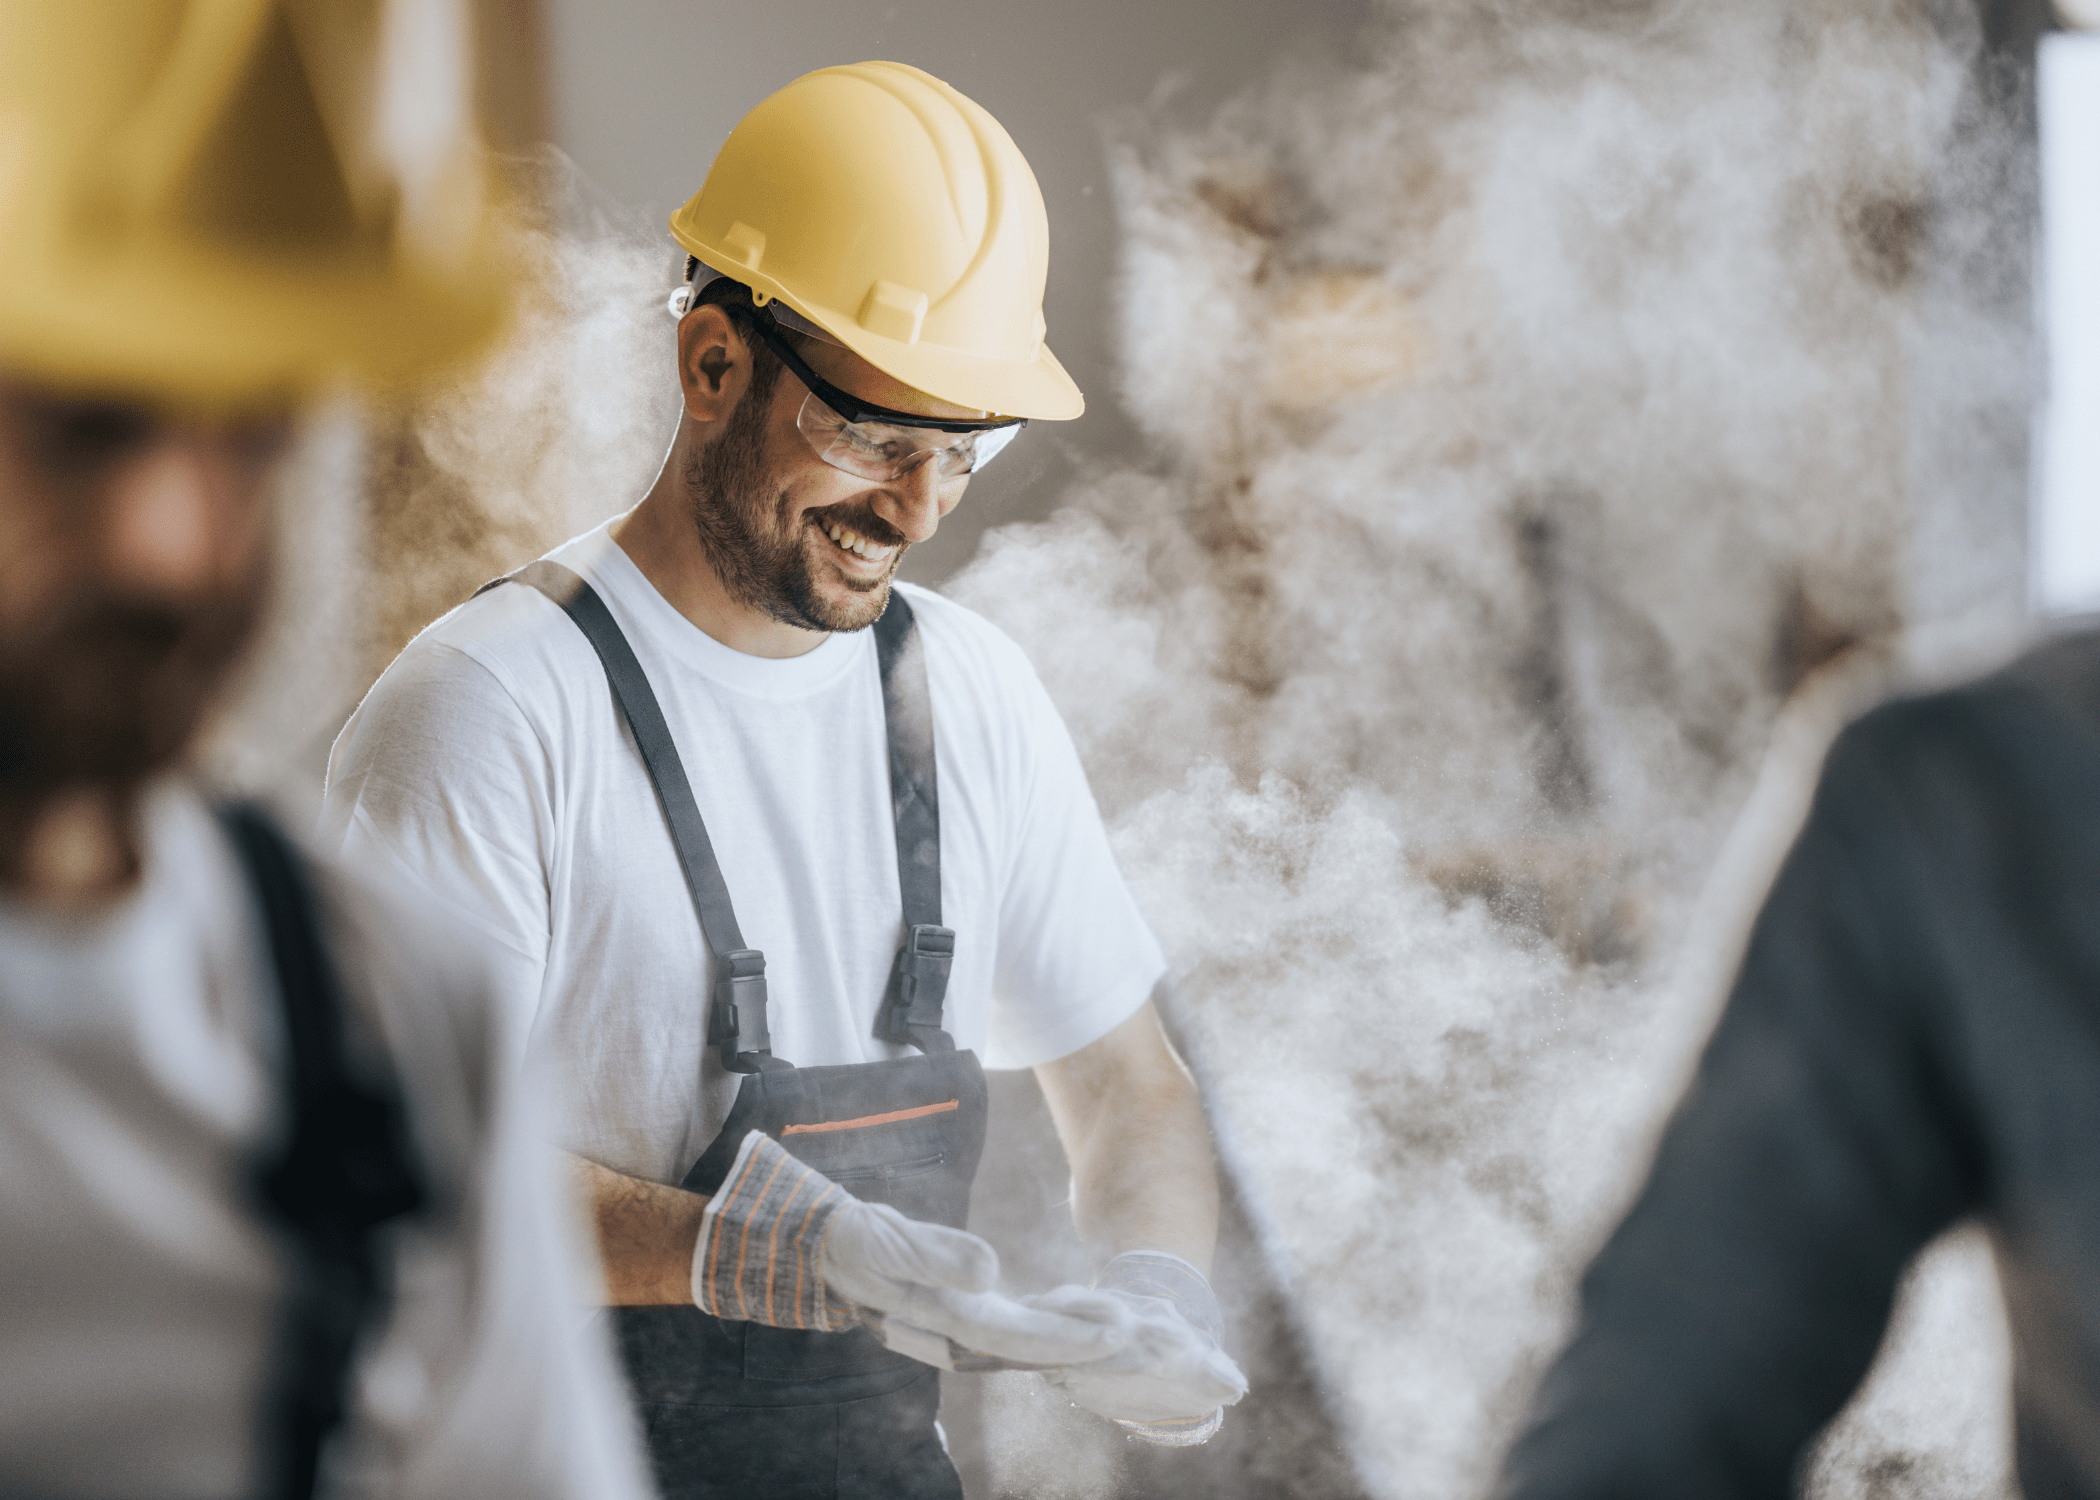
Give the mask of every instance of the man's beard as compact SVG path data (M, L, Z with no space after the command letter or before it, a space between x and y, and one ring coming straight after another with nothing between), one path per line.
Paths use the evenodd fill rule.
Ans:
M785 493L769 500L770 479L763 458L770 391L748 389L717 440L690 460L684 475L702 548L719 581L734 600L781 623L818 632L856 631L871 626L887 607L891 582L907 546L905 539L864 505L830 507L795 518L792 502ZM809 549L832 546L822 528L827 520L849 527L874 544L894 546L889 570L874 580L842 579L851 596L841 603L825 598L816 587L820 560Z
M210 597L179 601L99 591L81 591L43 621L0 638L0 795L33 801L69 788L102 787L124 793L178 762L256 627L262 608L265 578L261 566Z

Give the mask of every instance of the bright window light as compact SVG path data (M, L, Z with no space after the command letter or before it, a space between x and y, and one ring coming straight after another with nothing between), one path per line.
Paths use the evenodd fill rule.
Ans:
M2033 580L2035 608L2048 616L2100 612L2100 33L2049 35L2042 40L2039 74L2044 276L2044 323L2049 351L2049 397L2042 421L2033 533Z

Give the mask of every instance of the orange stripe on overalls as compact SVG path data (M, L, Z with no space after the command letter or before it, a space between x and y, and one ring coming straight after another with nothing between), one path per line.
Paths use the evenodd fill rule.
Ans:
M929 1116L958 1110L960 1106L959 1098L942 1102L842 1121L786 1125L781 1134L822 1133L857 1129Z

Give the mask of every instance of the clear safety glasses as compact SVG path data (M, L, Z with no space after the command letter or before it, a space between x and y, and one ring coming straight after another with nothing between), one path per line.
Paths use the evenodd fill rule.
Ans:
M1026 419L944 420L871 405L834 386L817 374L777 332L769 315L734 304L725 304L724 310L740 318L809 390L797 418L797 427L814 452L828 464L850 474L879 483L892 482L931 461L939 479L945 481L977 472L1004 450L1026 425Z

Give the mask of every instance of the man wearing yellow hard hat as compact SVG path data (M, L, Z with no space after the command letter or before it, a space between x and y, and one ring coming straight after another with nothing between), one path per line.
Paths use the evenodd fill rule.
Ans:
M257 807L221 801L183 763L197 728L254 630L267 582L273 469L301 401L325 382L404 375L459 354L492 333L501 308L464 122L421 98L420 133L385 126L407 82L384 63L397 27L440 7L278 0L0 0L0 1269L0 1494L44 1497L308 1496L320 1489L409 1497L642 1495L610 1359L577 1340L552 1193L500 1066L487 971L401 905L308 856Z
M895 583L898 565L1028 421L1076 418L1084 402L1044 342L1047 220L1028 164L991 115L942 81L896 63L861 63L803 76L746 115L671 228L691 259L674 308L682 418L662 474L634 509L493 586L425 632L392 666L337 741L326 818L333 836L412 874L509 952L519 1020L567 1081L561 1140L594 1200L617 1335L667 1495L952 1496L960 1491L936 1424L937 1371L1037 1367L1072 1400L1157 1443L1201 1443L1242 1390L1205 1276L1215 1231L1217 1185L1199 1099L1151 1007L1166 964L1118 872L1069 736L1020 650L983 620L932 592ZM1069 1153L1078 1226L1103 1263L1094 1287L1007 1296L990 1246L962 1230L985 1129L982 1059L1037 1071Z

